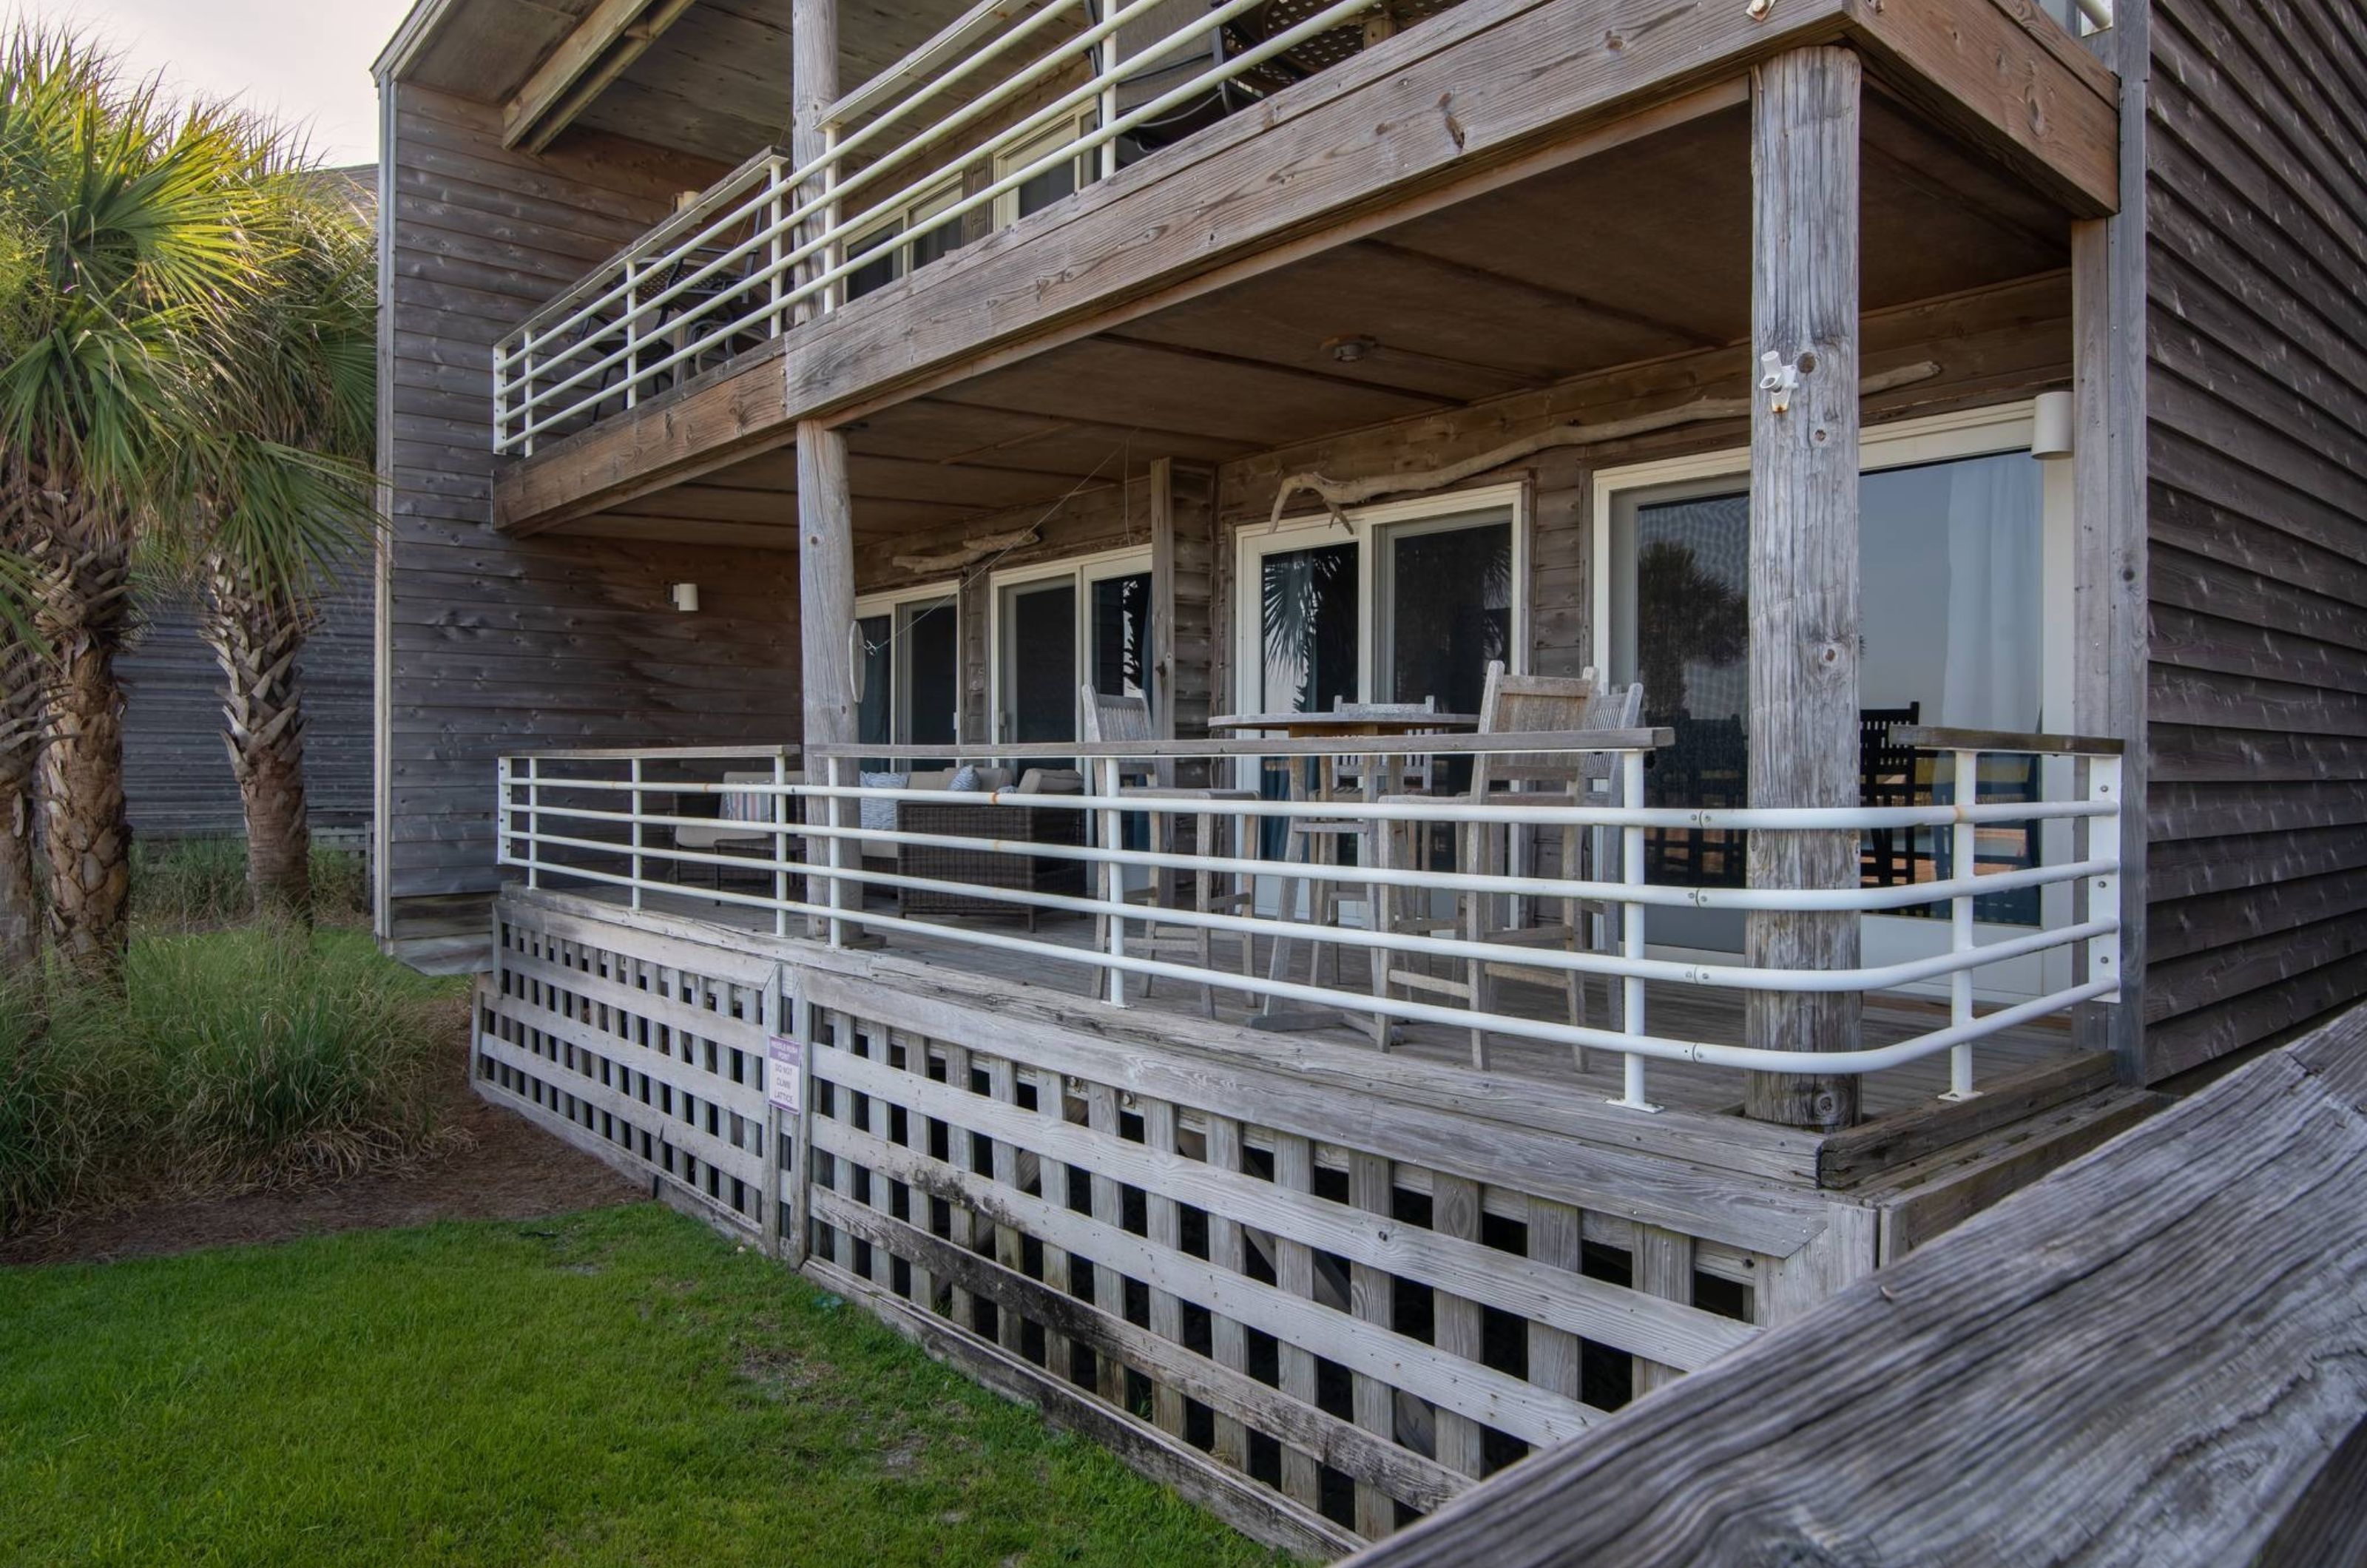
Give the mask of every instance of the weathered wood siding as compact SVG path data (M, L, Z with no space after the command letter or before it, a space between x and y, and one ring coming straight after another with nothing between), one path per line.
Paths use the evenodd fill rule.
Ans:
M126 687L124 783L134 833L152 838L243 834L244 818L224 739L223 676L200 636L195 606L183 597L145 607L146 631L117 664ZM311 823L315 833L352 833L368 828L371 813L371 713L372 628L369 585L365 575L326 599L322 624L308 640L300 662L306 718L305 776Z
M2355 6L2339 0L2153 0L2148 183L2150 669L2148 1044L2158 1077L2293 1028L2367 994L2367 55Z
M514 323L664 215L675 192L708 183L713 168L616 138L583 132L542 158L503 151L493 109L406 85L387 106L386 313L381 324L381 468L394 528L379 567L379 934L398 950L425 962L481 960L485 941L484 898L496 883L492 807L497 754L542 747L797 739L800 728L795 555L600 540L507 538L491 527L491 350ZM671 609L667 585L682 580L701 585L702 611L685 616Z

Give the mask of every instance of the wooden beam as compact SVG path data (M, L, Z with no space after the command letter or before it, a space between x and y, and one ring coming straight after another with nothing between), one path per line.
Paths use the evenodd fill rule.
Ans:
M723 468L790 441L796 426L787 417L780 356L776 349L746 357L662 400L651 400L499 471L493 482L493 507L495 526L518 536L538 533Z
M2029 0L1961 0L1946 5L1887 5L1881 0L1847 0L1852 38L1890 88L1971 142L1988 151L2078 217L2100 217L2116 210L2124 200L2119 171L2121 125L2114 74Z
M1258 373L1278 375L1338 389L1393 397L1433 410L1457 406L1458 400L1370 378L1338 374L1293 364L1191 345L1109 333L1104 340L1132 349Z
M1589 297L1379 238L1367 238L1357 243L1363 249L1415 265L1455 279L1521 293L1550 309L1573 310L1603 320L1654 332L1699 348L1725 347L1725 341L1687 325L1601 301Z
M2122 75L2124 137L2121 209L2113 217L2073 225L2074 726L2129 741L2123 762L2123 825L2119 897L2122 999L2083 1007L2075 1022L2082 1044L2112 1051L2123 1082L2143 1084L2161 1076L2147 1043L2142 1002L2147 966L2148 747L2135 743L2147 734L2151 575L2148 541L2146 179L2149 7L2140 2L2124 6L2115 27L2101 39L2133 66Z
M1858 805L1859 441L1860 60L1852 51L1829 46L1794 51L1753 68L1753 363L1772 355L1784 385L1753 397L1750 555L1749 796L1752 807L1847 807ZM1745 1020L1749 1045L1773 1051L1848 1051L1859 1045L1862 997L1855 993L1750 993ZM1746 917L1745 954L1750 965L1823 970L1857 967L1860 918L1853 913L1752 911ZM1760 832L1749 835L1749 884L1755 888L1844 888L1859 883L1859 842L1855 832ZM1852 1075L1749 1074L1745 1111L1758 1119L1826 1130L1856 1122L1860 1081Z
M694 0L602 0L550 53L504 108L503 145L539 153L691 6Z

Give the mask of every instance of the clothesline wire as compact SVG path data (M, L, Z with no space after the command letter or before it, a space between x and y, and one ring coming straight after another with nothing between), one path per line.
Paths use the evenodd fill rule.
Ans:
M1127 519L1131 499L1125 492L1127 481L1125 470L1130 464L1130 442L1139 426L1129 428L1121 439L1093 467L1049 506L1011 543L1002 547L957 578L952 593L926 606L912 617L909 625L914 625L958 602L959 596L993 570L999 562L1098 478L1112 457L1121 457L1122 519ZM888 637L875 646L866 640L862 648L866 655L890 650L906 627L897 625L891 613ZM1127 543L1132 544L1130 520L1124 522Z

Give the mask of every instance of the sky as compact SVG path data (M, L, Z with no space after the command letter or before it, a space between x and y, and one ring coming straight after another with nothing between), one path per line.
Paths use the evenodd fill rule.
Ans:
M311 148L320 162L334 166L375 162L378 112L369 65L410 7L411 0L0 0L0 25L29 19L48 24L73 24L112 45L141 75L162 73L169 89L179 94L229 98L308 128Z

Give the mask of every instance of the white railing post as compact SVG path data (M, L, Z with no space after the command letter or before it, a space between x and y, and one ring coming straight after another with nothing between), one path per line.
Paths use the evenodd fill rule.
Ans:
M496 865L515 864L515 859L512 844L513 834L514 794L511 757L504 755L497 759Z
M1963 810L1977 803L1979 752L1959 750L1953 753L1953 801L1959 814L1952 829L1951 875L1960 880L1968 878L1976 871L1977 829ZM1975 950L1975 895L1967 889L1951 899L1952 952L1960 957ZM1976 1096L1973 1082L1973 1047L1966 1043L1952 1047L1950 1054L1950 1087L1941 1099L1960 1101ZM1973 1021L1973 974L1970 968L1958 968L1950 974L1951 1026L1965 1026Z
M1103 39L1098 49L1097 73L1111 84L1102 93L1099 106L1098 125L1104 129L1114 125L1118 118L1119 108L1116 79L1121 59L1119 49L1119 32L1114 28ZM1117 145L1116 136L1101 142L1097 152L1099 177L1106 180L1117 172ZM1093 4L1087 6L1088 25L1094 21ZM1100 0L1105 9L1113 0Z
M2112 982L2113 988L2095 999L2116 1003L2124 999L2121 987L2120 880L2115 874L2101 874L2087 878L2087 918L2091 920L2111 919L2113 931L2087 940L2088 980ZM2089 859L2112 861L2117 872L2123 842L2123 815L2129 807L2123 796L2123 759L2117 755L2101 755L2090 758L2087 799L2092 804L2112 806L2110 813L2089 819Z
M644 828L643 759L636 756L630 760L631 841L632 847L629 908L634 910L642 909L645 877L644 856Z
M1632 1051L1623 1055L1623 1094L1614 1103L1631 1110L1656 1111L1661 1108L1648 1100L1646 1083L1646 1057ZM1632 1039L1646 1035L1646 985L1639 975L1622 976L1622 1033ZM1620 829L1622 884L1631 888L1645 883L1645 829L1638 824ZM1622 956L1631 961L1641 960L1645 953L1647 905L1633 900L1623 903L1620 913ZM1642 806L1646 759L1642 751L1622 752L1620 805L1630 808Z
M532 456L536 444L535 428L540 419L532 405L535 392L536 355L530 336L523 351L522 386L526 403L522 414L523 449L527 456Z
M787 169L784 161L776 157L767 164L768 200L764 208L764 227L769 237L765 254L768 271L768 336L778 337L785 330L783 301L788 287L782 264L785 250L783 182Z
M538 758L530 754L526 758L527 801L527 886L531 889L539 887L540 857L539 788Z
M626 285L625 305L626 360L625 405L627 409L636 408L640 381L640 353L641 327L639 310L639 285L643 270L629 257L624 264Z
M833 121L822 127L824 147L829 158L821 175L823 188L829 198L821 218L824 231L831 238L821 253L820 265L824 274L837 270L845 258L845 242L842 232L839 168L836 153L841 128ZM821 291L818 308L822 314L833 311L844 303L846 278L840 276Z
M826 776L833 793L829 797L829 820L835 830L830 838L831 877L827 903L832 912L828 921L827 943L834 949L845 946L844 922L840 913L844 906L844 884L841 877L844 868L847 840L844 835L846 801L834 791L844 787L845 758L834 754L826 759Z
M1105 913L1109 955L1122 961L1126 955L1123 866L1108 853L1121 845L1122 816L1115 807L1106 807L1100 813L1101 829L1099 846L1103 852L1101 885L1103 900L1110 907ZM1120 768L1117 757L1099 758L1093 770L1094 788L1106 799L1114 800L1118 794ZM1115 964L1107 969L1107 999L1114 1006L1127 1007L1124 968Z
M788 835L787 829L788 803L787 755L784 750L774 756L772 813L775 827L774 846L775 935L784 937L788 934L789 873L785 869Z
M509 410L510 368L505 362L506 344L496 344L492 370L494 413L493 449L498 456L506 450L510 420Z

